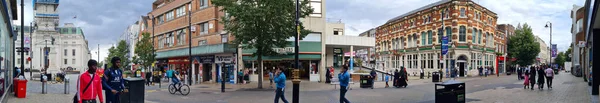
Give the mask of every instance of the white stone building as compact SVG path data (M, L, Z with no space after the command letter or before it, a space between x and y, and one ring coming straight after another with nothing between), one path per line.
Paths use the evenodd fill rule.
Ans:
M129 51L128 55L127 53L126 56L131 62L133 60L133 56L135 56L134 49L135 51L135 46L138 40L139 40L138 37L140 29L139 28L139 22L135 22L135 23L128 26L128 27L123 33L120 37L119 40L124 40L127 44ZM127 65L132 66L133 66L133 63Z
M49 73L56 73L62 68L66 68L70 67L76 70L83 71L87 69L87 61L91 59L91 55L88 46L88 42L85 38L83 31L80 27L76 27L73 23L65 23L63 27L59 27L59 16L57 8L58 6L58 0L44 0L34 2L34 17L35 15L33 26L34 28L31 41L32 45L32 68L37 69L42 69L47 64ZM47 46L48 50L47 57L44 51Z
M536 60L537 60L536 64L540 65L541 64L546 64L550 62L550 54L549 47L546 43L545 45L545 41L540 38L539 36L535 36L536 43L537 42L538 42L540 46L540 52L539 52Z

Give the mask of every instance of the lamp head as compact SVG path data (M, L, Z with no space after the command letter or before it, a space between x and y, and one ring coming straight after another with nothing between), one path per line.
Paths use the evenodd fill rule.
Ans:
M547 23L545 26L545 28L548 28L549 27Z

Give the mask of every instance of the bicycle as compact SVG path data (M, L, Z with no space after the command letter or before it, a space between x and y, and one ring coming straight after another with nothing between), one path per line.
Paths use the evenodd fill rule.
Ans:
M189 85L181 83L180 84L176 89L176 86L174 86L178 84L170 84L168 87L169 93L174 94L178 91L181 92L179 93L185 96L189 94L190 93L190 89Z

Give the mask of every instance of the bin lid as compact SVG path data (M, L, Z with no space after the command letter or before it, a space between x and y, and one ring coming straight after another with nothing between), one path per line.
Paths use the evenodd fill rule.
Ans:
M444 85L442 86L449 85L457 85L464 84L464 82L462 82L454 80L450 80L448 81L443 82L439 83L436 83L436 85Z
M136 78L124 78L125 81L142 81L145 79L134 77Z

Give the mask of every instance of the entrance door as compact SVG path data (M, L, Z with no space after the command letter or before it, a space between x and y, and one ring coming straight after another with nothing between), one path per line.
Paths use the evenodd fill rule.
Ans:
M202 72L203 76L202 74L203 81L210 81L212 78L212 65L210 64L202 64L203 66L202 65L203 70L202 68L203 74Z
M458 62L459 70L459 76L463 77L465 74L465 70L466 66L465 68L465 62Z

